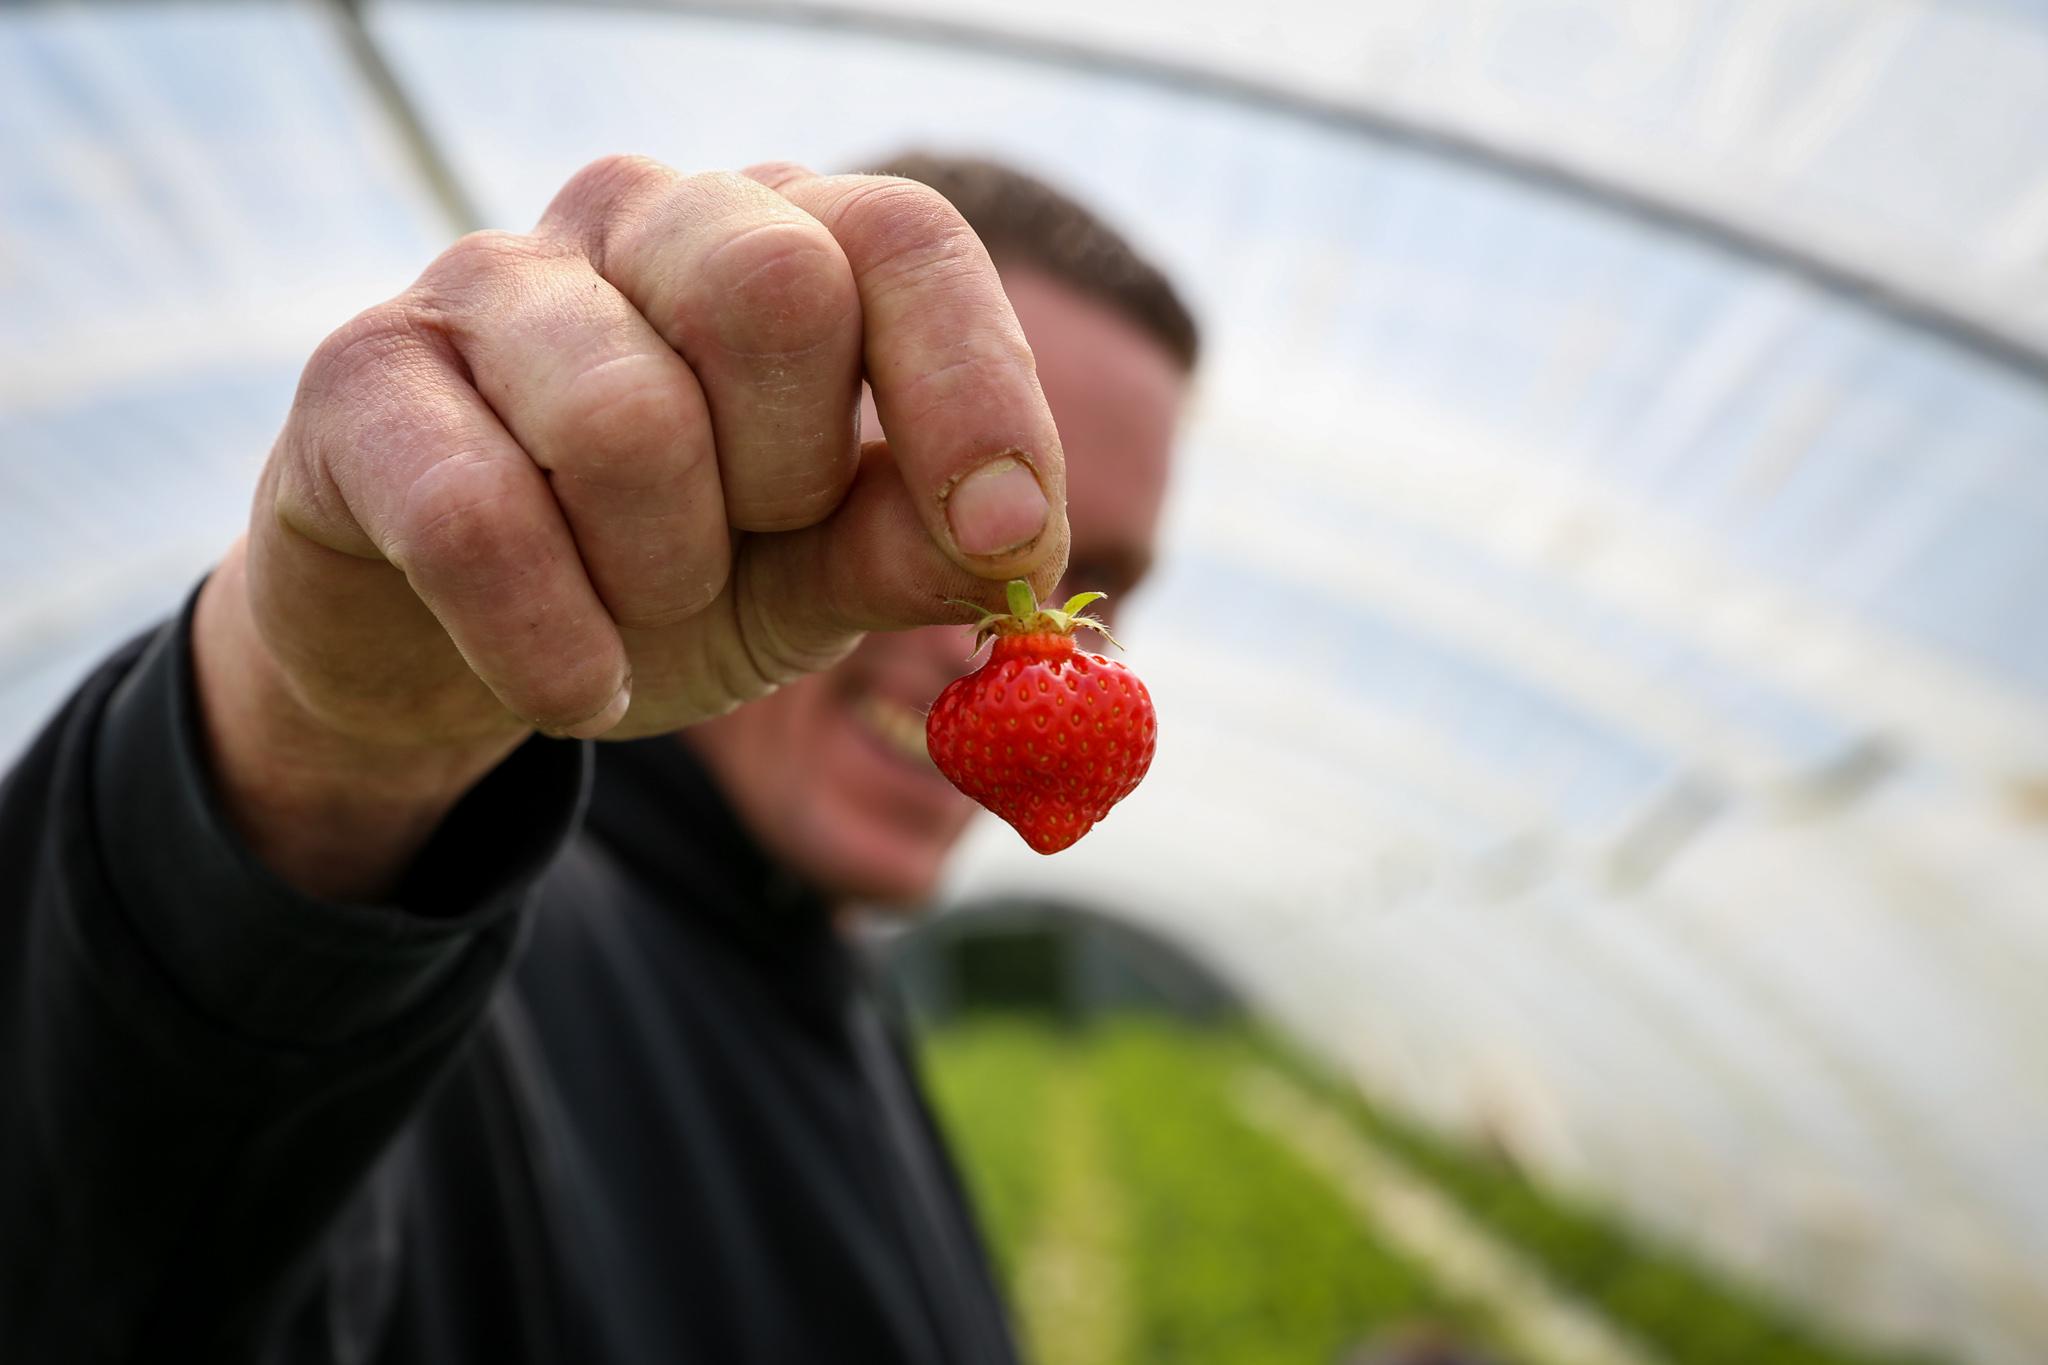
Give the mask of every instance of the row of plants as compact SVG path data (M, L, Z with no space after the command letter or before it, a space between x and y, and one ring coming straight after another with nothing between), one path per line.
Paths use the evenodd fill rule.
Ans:
M1390 1328L1427 1319L1483 1337L1483 1326L1440 1296L1424 1276L1381 1246L1317 1176L1236 1116L1228 1088L1248 1052L1236 1035L1190 1030L1148 1020L1121 1020L1079 1032L1021 1019L975 1020L934 1033L923 1047L927 1074L1027 1340L1041 1365L1080 1365L1090 1360L1169 1365L1331 1365ZM1074 1179L1071 1155L1075 1146L1089 1147L1112 1183L1112 1244L1119 1251L1115 1309L1092 1315L1113 1324L1114 1340L1087 1345L1065 1331L1066 1318L1090 1315L1084 1305L1047 1294L1032 1272L1053 1259L1084 1210L1059 1187ZM1094 1134L1084 1145L1073 1140L1077 1116Z
M1242 1028L1197 1029L1150 1017L1115 1018L1078 1030L1020 1016L973 1018L933 1032L922 1043L927 1075L1037 1365L1329 1365L1372 1356L1365 1344L1423 1322L1470 1342L1490 1360L1514 1361L1481 1313L1444 1297L1424 1273L1385 1247L1325 1181L1237 1113L1233 1087L1247 1065L1273 1066L1324 1098L1493 1231L1542 1265L1553 1280L1677 1365L1894 1365L1898 1362L1825 1341L1794 1320L1596 1214L1547 1195L1507 1162L1451 1144L1394 1121L1272 1039Z
M1311 1087L1500 1236L1537 1261L1554 1281L1678 1365L1928 1365L1926 1358L1874 1351L1831 1339L1781 1307L1735 1285L1682 1254L1637 1235L1615 1219L1545 1191L1505 1156L1451 1143L1396 1120L1367 1102L1356 1090L1269 1037L1244 1032L1224 1044L1258 1056Z

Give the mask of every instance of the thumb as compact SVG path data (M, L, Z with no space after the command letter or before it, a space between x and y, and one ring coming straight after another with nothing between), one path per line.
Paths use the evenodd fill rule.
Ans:
M1002 584L966 570L933 539L886 440L867 442L852 490L833 516L815 526L784 534L751 537L741 552L746 585L744 626L764 657L793 663L845 649L863 633L966 621L960 600L1002 606ZM1069 538L1064 517L1054 517L1048 530L1053 539L1026 578L1041 596L1053 591L1065 569Z

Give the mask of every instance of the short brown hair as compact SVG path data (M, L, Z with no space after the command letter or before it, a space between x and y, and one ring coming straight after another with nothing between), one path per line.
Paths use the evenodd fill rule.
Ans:
M1080 204L1037 179L992 161L911 152L892 158L871 172L919 181L943 194L972 226L998 265L1013 262L1034 268L1117 311L1158 341L1186 372L1194 370L1200 347L1196 323L1164 274L1141 256L1115 231Z

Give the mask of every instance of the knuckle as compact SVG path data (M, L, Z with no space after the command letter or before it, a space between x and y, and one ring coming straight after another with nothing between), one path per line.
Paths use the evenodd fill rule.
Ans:
M918 182L892 177L865 177L851 187L837 205L835 227L842 238L857 245L870 270L891 274L957 261L966 267L981 268L988 259L978 237L957 210L937 191Z
M649 218L653 206L672 196L683 176L650 157L615 153L590 162L568 180L545 211L535 235L579 249L603 274L607 258L620 237L633 237L632 229Z
M568 183L571 187L583 184L637 184L654 177L673 177L673 172L652 158L633 153L612 153L595 158L577 171Z
M753 164L745 168L741 173L744 177L772 189L778 189L793 182L811 178L814 174L808 167L800 163L784 160L778 160Z
M675 170L652 158L636 154L616 153L599 157L579 169L565 184L557 199L557 205L566 202L588 207L634 198L649 192L668 189L683 178Z
M518 473L505 459L469 452L441 459L421 474L407 490L397 525L397 541L388 556L411 575L430 577L457 598L518 592L520 584L546 574L554 558L540 519L528 514Z
M423 412L431 410L431 396L446 384L450 357L446 339L423 323L415 307L403 296L365 311L325 338L308 362L269 465L277 474L274 510L284 523L324 544L353 553L381 553L362 526L360 510L376 503L383 457L417 439Z
M708 204L727 203L760 203L762 186L749 173L726 170L709 170L678 177L674 183L681 199Z
M374 306L360 314L329 335L315 351L308 369L325 377L342 378L353 376L365 369L380 367L394 357L403 356L417 349L423 343L412 312L402 298Z
M313 410L338 400L344 404L364 394L386 394L433 382L435 374L444 368L449 356L448 342L412 296L404 295L362 312L324 339L308 362L295 406Z
M703 260L700 296L717 302L712 309L719 341L729 352L784 357L811 351L849 338L860 314L858 290L848 263L829 233L811 221L779 219L750 224L723 242Z
M471 232L446 249L423 274L417 293L445 306L456 306L463 300L500 287L508 280L552 264L561 255L559 248L541 238L495 230Z
M613 359L578 374L563 398L562 415L579 452L575 467L577 479L609 490L644 491L692 475L698 462L691 453L699 442L675 438L698 427L700 415L690 393L658 356L635 355Z

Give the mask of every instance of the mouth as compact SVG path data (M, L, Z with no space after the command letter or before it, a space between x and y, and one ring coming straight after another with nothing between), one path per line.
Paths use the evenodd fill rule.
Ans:
M925 717L912 708L871 692L863 691L851 699L850 710L857 724L881 742L885 748L924 770L937 771L930 758L926 742Z

